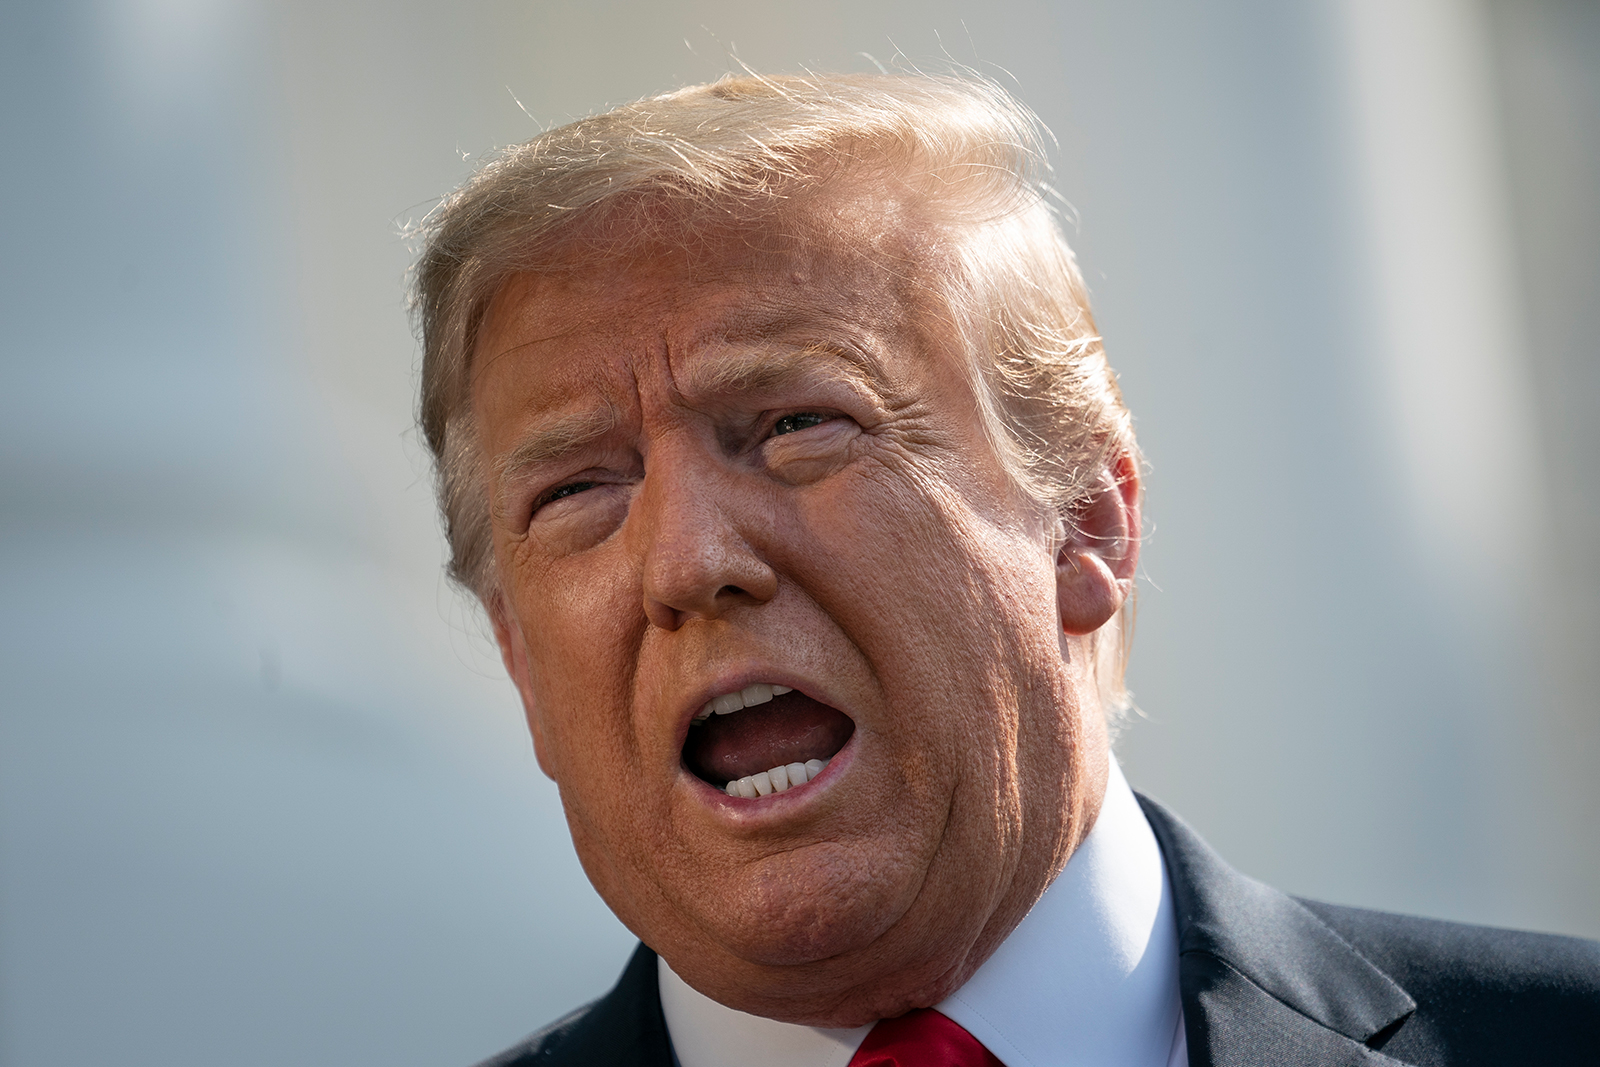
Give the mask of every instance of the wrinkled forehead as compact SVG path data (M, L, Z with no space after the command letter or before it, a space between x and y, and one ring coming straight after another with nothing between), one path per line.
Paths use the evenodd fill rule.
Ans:
M939 240L915 205L892 193L855 189L809 195L801 202L748 217L675 202L638 202L624 215L610 214L571 236L543 266L509 276L496 293L481 322L471 368L472 393L479 407L503 384L507 361L525 363L534 355L542 373L559 377L582 373L597 358L650 352L688 354L726 344L853 344L865 350L892 342L923 347L947 321Z

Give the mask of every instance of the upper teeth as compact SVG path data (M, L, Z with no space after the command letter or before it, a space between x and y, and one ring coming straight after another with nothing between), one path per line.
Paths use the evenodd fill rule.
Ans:
M707 702L694 716L695 721L703 721L713 714L727 714L744 708L771 701L774 696L792 692L792 687L763 683L755 683L740 690L718 696Z

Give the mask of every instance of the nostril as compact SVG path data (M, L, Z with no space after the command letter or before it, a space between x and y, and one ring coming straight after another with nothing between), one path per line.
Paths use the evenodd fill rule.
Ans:
M748 596L749 594L743 589L734 585L725 585L718 592L719 597L724 595L735 596Z

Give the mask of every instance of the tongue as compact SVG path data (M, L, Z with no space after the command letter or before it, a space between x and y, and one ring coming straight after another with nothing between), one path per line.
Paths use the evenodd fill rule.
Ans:
M854 723L839 711L796 692L776 697L770 702L725 715L714 715L690 729L683 754L688 767L703 779L718 785L782 765L814 759L828 760L843 747L853 732Z

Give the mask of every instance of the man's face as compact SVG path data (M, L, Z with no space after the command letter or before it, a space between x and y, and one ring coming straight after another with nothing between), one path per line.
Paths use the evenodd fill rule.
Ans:
M691 984L724 1003L756 1014L826 1025L855 1025L937 1000L963 982L1025 913L1092 822L1104 786L1106 741L1078 644L1062 637L1053 520L1016 496L976 418L976 399L951 330L927 293L913 230L898 209L857 198L810 209L805 220L834 238L778 253L743 238L669 242L648 253L515 280L495 300L476 348L473 401L486 454L500 590L496 630L526 707L541 766L558 782L577 851L593 883L620 918ZM809 760L828 761L819 776L766 795L730 797L727 782ZM700 720L706 705L744 690L759 704Z

